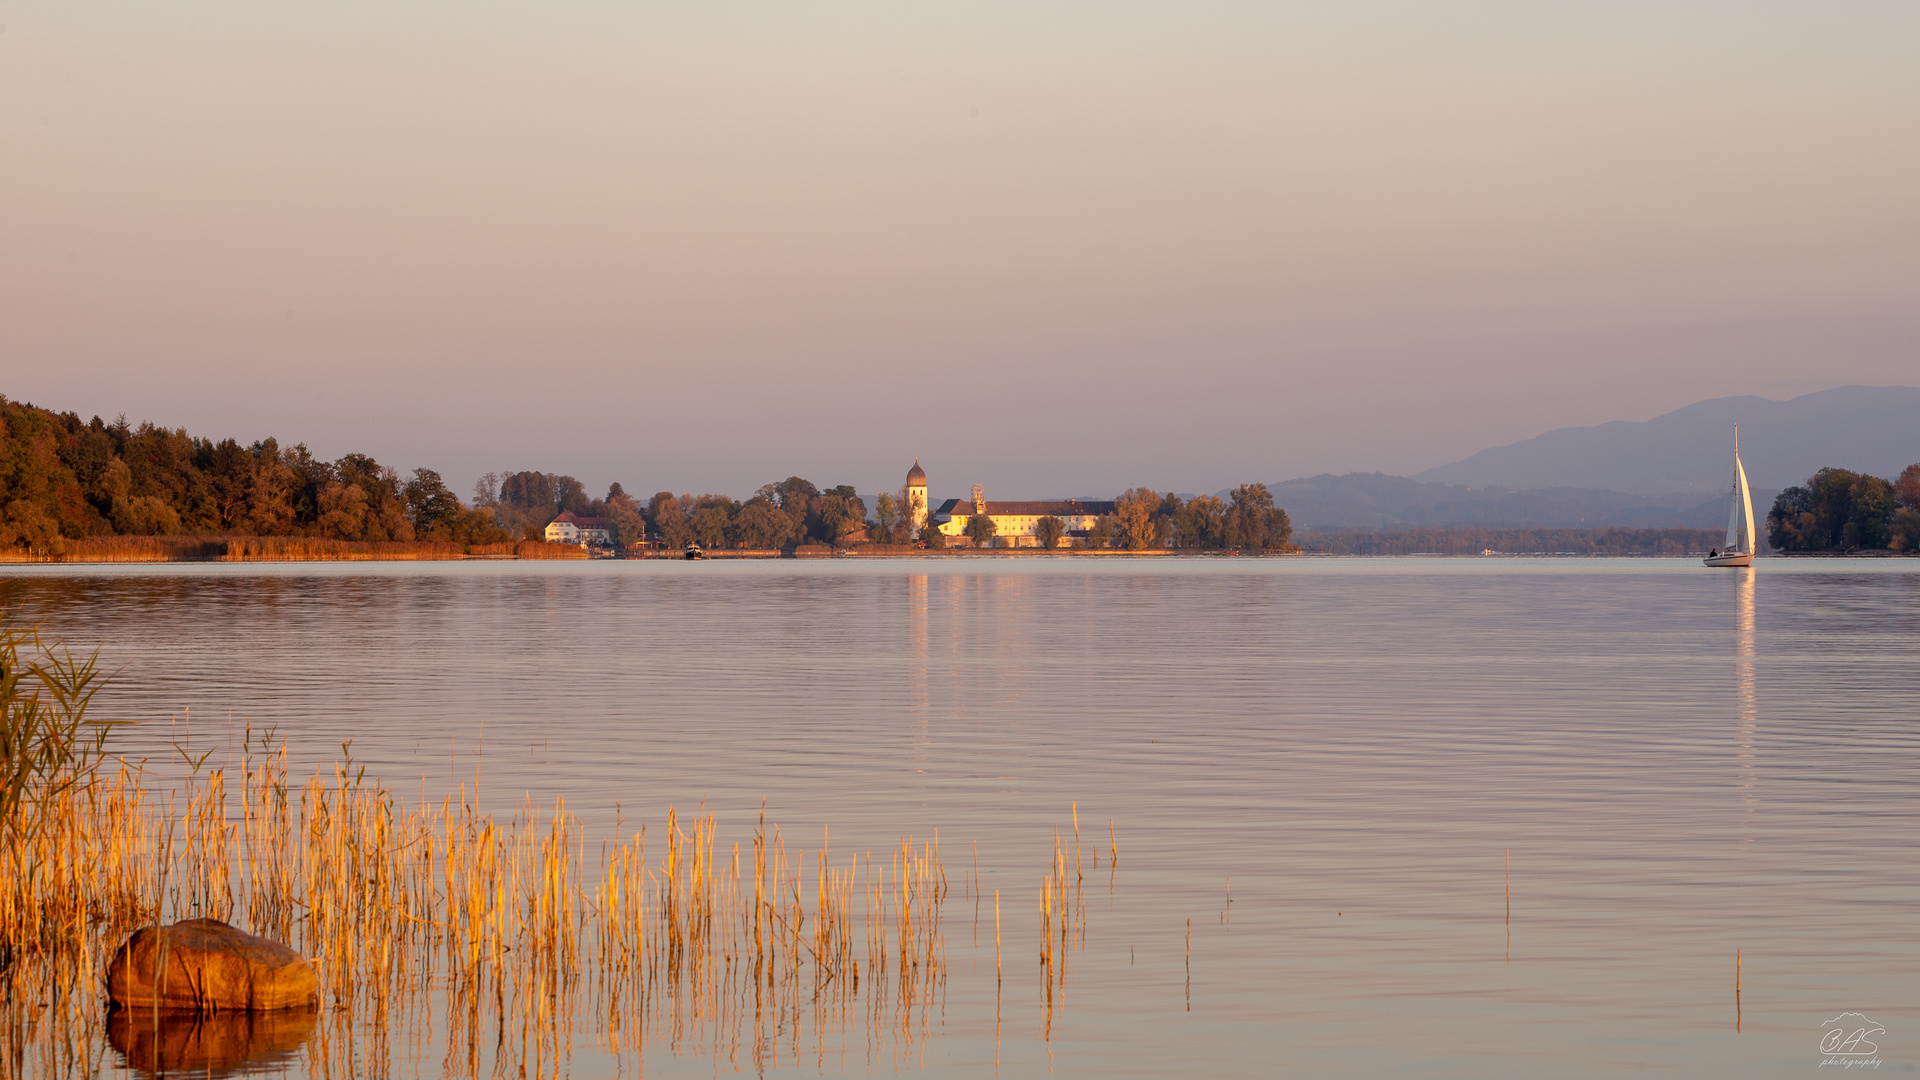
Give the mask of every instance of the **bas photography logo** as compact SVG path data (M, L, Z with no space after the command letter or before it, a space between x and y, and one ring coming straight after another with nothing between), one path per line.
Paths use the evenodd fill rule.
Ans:
M1820 1050L1823 1056L1820 1067L1836 1066L1844 1069L1863 1068L1878 1069L1881 1063L1874 1037L1884 1035L1886 1029L1861 1013L1846 1012L1823 1023Z

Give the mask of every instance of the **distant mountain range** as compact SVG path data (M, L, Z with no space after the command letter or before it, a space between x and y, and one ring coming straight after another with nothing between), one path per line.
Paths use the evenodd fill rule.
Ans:
M1905 386L1881 387L1846 386L1782 401L1750 396L1707 399L1644 422L1619 421L1588 427L1563 428L1415 474L1412 479L1437 483L1517 489L1560 487L1595 488L1657 497L1684 492L1713 495L1728 485L1734 424L1739 423L1741 454L1753 487L1776 490L1799 483L1820 467L1834 466L1891 478L1920 458L1920 389Z
M1749 396L1706 400L1649 420L1561 429L1406 477L1371 474L1324 475L1271 485L1276 500L1299 529L1381 528L1446 525L1716 527L1727 521L1733 425L1739 422L1741 453L1754 493L1756 516L1763 516L1780 489L1799 483L1820 467L1835 466L1891 478L1920 458L1920 388L1848 386L1782 401Z
M1618 491L1561 487L1518 490L1432 483L1378 473L1323 475L1270 485L1276 504L1286 510L1297 530L1449 525L1555 527L1614 525L1638 527L1716 527L1726 523L1728 494L1704 499L1689 492L1655 499ZM1769 506L1776 491L1755 491L1757 512L1763 513L1762 496Z

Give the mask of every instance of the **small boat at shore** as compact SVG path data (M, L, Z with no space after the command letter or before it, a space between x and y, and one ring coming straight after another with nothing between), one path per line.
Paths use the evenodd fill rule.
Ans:
M1710 567L1751 567L1757 546L1754 535L1754 523L1750 488L1739 456L1737 424L1734 439L1734 477L1728 526L1724 546L1711 552L1703 564Z
M703 560L707 558L706 552L696 543L689 543L686 547L683 554L683 558L687 560Z

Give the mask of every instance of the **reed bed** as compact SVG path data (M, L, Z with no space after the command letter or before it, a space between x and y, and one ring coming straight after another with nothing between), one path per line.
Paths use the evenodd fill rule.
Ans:
M519 559L588 559L591 555L586 548L575 544L556 543L539 540L519 541L513 545L513 555Z
M468 558L581 559L590 557L586 549L577 545L532 541L479 545L418 541L354 541L298 536L127 536L94 536L61 542L57 547L39 552L17 547L0 549L0 563L56 563L348 561L442 561Z
M153 536L113 535L64 540L56 549L36 552L21 548L0 549L0 561L29 563L58 562L76 563L209 561L221 558L227 549L227 539L219 537L197 536Z
M629 830L590 849L578 818L563 804L523 804L507 819L481 812L465 787L437 804L407 803L347 760L301 783L290 779L287 754L249 736L239 759L158 792L153 777L125 764L89 784L48 791L34 808L36 829L0 850L0 1058L17 1077L96 1073L112 1037L127 1038L125 1022L111 1032L102 989L106 959L131 930L160 921L209 916L290 944L315 963L324 1002L303 1047L309 1074L326 1077L427 1069L453 1075L561 1075L569 1071L575 1030L588 1030L608 1052L637 1054L652 1043L756 1073L788 1063L820 1067L860 1030L868 1053L909 1064L933 1023L947 979L943 918L950 889L937 842L905 838L890 851L836 854L827 841L800 847L762 818L750 839L722 846L712 814L667 813L663 828ZM1065 987L1065 952L1079 918L1065 842L1058 842L1041 909L1046 922L1049 995Z
M312 537L233 537L228 539L221 561L435 561L461 559L466 555L465 545L423 541L350 541Z

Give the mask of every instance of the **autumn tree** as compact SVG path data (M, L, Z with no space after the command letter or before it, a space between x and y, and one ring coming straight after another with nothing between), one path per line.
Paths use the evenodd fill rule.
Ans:
M608 496L604 501L605 511L616 545L624 549L644 542L647 530L644 509L616 483L610 488Z
M666 546L672 548L685 547L693 538L692 526L678 499L669 491L660 491L649 500L647 515L654 531Z
M1149 489L1132 487L1116 499L1113 517L1113 532L1115 546L1125 550L1143 550L1156 542L1154 516L1161 503L1161 496Z
M1907 551L1920 550L1920 462L1908 466L1902 471L1894 485L1895 496L1899 507L1890 524L1889 546L1896 550Z

